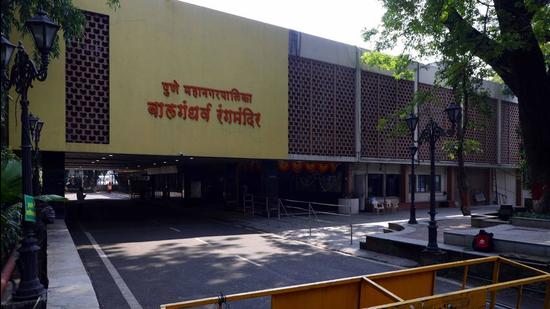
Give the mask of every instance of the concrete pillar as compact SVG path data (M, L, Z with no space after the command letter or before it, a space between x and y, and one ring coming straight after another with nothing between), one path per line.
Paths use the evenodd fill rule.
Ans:
M447 200L449 203L450 208L455 206L455 202L456 196L455 198L456 187L455 168L453 167L447 167Z
M41 159L43 171L43 194L54 194L64 196L65 182L65 152L41 152Z
M355 143L356 161L359 161L361 157L361 96L361 75L362 71L361 66L361 53L360 49L356 47L356 57L355 80Z
M520 169L516 170L516 190L515 205L521 207L523 206L522 189L522 175Z
M266 196L270 199L277 199L279 196L279 184L278 180L277 161L273 160L263 162L264 171L265 182L264 180L265 186L265 190Z
M407 202L408 188L408 182L407 177L409 169L408 166L404 164L400 166L400 174L401 182L400 180L401 185L400 196L400 203L405 203Z

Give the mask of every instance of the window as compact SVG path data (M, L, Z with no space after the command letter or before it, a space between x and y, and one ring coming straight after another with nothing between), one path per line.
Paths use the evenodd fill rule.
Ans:
M368 195L369 197L376 196L383 196L383 174L368 174Z
M390 174L386 175L386 196L400 196L400 175L398 174Z
M430 192L430 175L416 175L417 179L416 184L416 192ZM441 192L441 175L435 175L435 192ZM409 175L409 192L413 191L412 190L412 186L411 175Z

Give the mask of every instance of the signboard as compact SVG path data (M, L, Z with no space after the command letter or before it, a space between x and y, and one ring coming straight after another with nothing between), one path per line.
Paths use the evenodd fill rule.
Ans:
M181 89L184 94L190 98L204 98L209 101L205 106L195 105L185 100L180 102L158 101L147 101L147 107L148 113L155 118L176 119L192 121L202 121L209 122L211 117L211 112L215 107L215 115L220 125L239 125L253 128L257 127L261 127L261 113L253 111L250 105L252 104L252 94L238 91L238 89L224 90L208 88L196 86L182 85ZM180 84L175 80L168 82L161 82L163 94L166 98L180 94ZM223 105L230 102L231 106ZM217 108L212 104L217 104Z
M28 195L24 195L24 205L25 213L24 220L28 222L36 222L36 211L34 197Z

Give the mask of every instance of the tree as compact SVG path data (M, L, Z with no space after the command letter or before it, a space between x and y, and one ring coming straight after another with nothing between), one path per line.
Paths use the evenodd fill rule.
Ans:
M470 55L494 70L515 95L518 99L520 123L530 181L546 185L539 210L550 213L550 161L548 157L550 150L550 128L547 124L550 113L550 68L550 5L548 0L423 0L419 1L403 0L381 0L387 10L384 15L382 25L377 29L372 29L364 32L365 38L377 41L376 47L381 50L396 46L397 42L402 42L408 52L412 51L422 57L432 57L441 58L444 49L457 55Z
M435 85L430 92L420 90L416 93L409 105L390 114L379 118L377 128L379 130L386 130L390 123L394 125L390 129L390 137L404 136L409 131L404 125L404 119L409 113L425 104L434 104L436 91L443 85L453 89L454 101L462 106L464 113L457 125L456 139L446 139L443 144L443 149L452 160L457 160L458 164L457 180L461 209L464 215L470 215L468 200L469 190L465 165L465 155L482 152L481 144L478 140L466 138L468 130L482 129L479 124L470 122L469 113L470 109L489 117L491 113L487 102L488 96L482 87L483 79L491 72L478 69L480 64L473 61L471 55L461 55L444 53L441 62L438 64ZM409 70L411 63L409 55L392 56L378 52L369 52L363 53L362 60L368 65L380 69L392 71L395 78L412 79L413 71ZM448 102L438 102L444 104Z
M442 81L448 86L453 89L454 100L461 105L463 112L456 126L456 139L447 140L443 146L452 159L456 159L458 163L457 179L460 203L463 215L470 215L470 211L468 201L469 189L465 167L465 155L483 151L478 140L465 138L468 131L478 129L479 124L474 123L470 121L469 112L471 111L491 117L491 110L487 101L488 95L482 86L484 78L488 76L487 70L478 69L482 66L469 54L463 55L448 53L443 53L442 67L438 73Z
M83 14L77 7L73 5L72 0L52 0L48 1L40 0L27 0L23 1L13 0L1 0L1 9L0 13L1 21L1 33L9 37L12 34L17 34L18 37L24 37L27 33L25 26L25 21L32 17L38 9L43 9L51 19L59 23L62 27L63 38L67 41L80 38L84 30L85 24L85 18ZM7 147L7 119L8 103L9 97L6 95L2 95L1 102L1 114L2 148ZM59 57L59 35L55 41L51 53L54 58ZM118 0L105 0L107 4L114 9L118 8L120 4ZM11 42L16 42L16 38L12 38Z

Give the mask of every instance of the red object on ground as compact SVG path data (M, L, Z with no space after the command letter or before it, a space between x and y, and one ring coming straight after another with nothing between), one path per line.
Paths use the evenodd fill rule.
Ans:
M531 190L532 192L532 199L535 200L539 200L542 198L544 189L542 184L538 183L534 183L532 186Z
M479 234L475 235L473 241L473 249L476 251L486 252L490 252L492 251L494 247L493 238L493 234L491 233L487 233L483 230L480 230Z
M1 279L0 294L3 294L9 280L10 279L16 264L16 249L14 249L8 259L2 270L1 275Z

